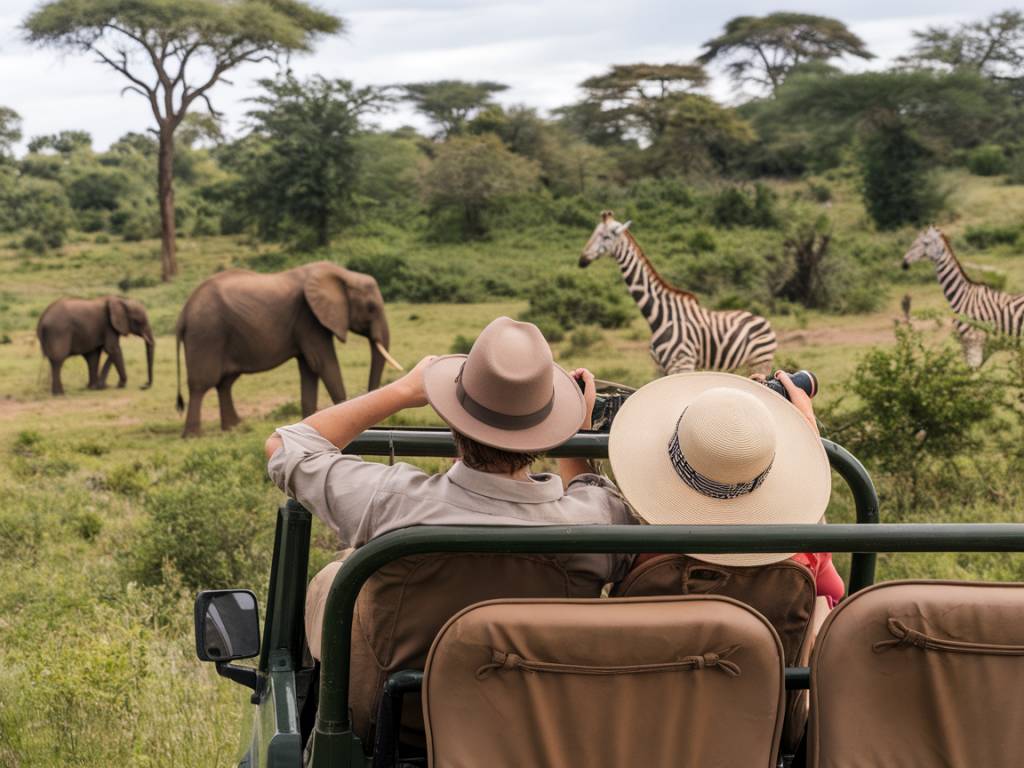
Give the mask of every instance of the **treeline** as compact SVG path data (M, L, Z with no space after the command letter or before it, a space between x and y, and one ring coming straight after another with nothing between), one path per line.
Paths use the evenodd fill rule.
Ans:
M494 102L502 83L450 81L371 87L317 77L299 81L289 72L261 83L242 137L224 137L215 114L193 110L182 116L173 133L174 222L177 236L244 233L304 250L322 247L351 224L377 220L438 240L464 241L484 237L494 228L560 223L580 227L592 225L596 211L615 202L657 198L658 205L714 227L776 228L793 265L777 295L812 306L829 304L821 270L832 226L821 210L779 217L772 192L754 183L764 177L801 178L830 173L856 178L869 215L880 230L929 221L945 203L935 170L962 165L981 175L1005 174L1009 183L1024 183L1024 14L1010 10L981 21L915 31L915 46L888 70L848 75L835 66L841 57L873 58L865 44L836 19L783 12L731 20L693 63L642 63L617 65L580 83L581 99L544 116L530 106L502 106ZM15 159L11 147L21 139L19 115L0 108L0 230L19 232L20 246L31 253L60 247L72 228L135 240L161 235L158 190L153 181L162 145L148 134L127 134L102 153L93 149L89 135L78 130L31 138L25 155ZM374 116L401 102L411 104L433 127L428 135L408 127L388 132L374 127ZM737 107L724 106L705 94L709 66L722 67L748 97ZM830 188L814 182L807 191L810 202L827 203ZM701 253L700 235L693 235L690 250Z

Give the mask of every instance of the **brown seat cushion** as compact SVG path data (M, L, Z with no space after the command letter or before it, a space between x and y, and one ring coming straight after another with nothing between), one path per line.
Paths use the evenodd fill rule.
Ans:
M684 554L662 554L646 560L632 570L611 592L615 596L710 594L730 597L754 608L768 620L780 637L787 666L795 666L805 662L814 639L814 628L811 624L816 602L816 587L813 575L807 567L792 560L759 566L729 566L707 563ZM808 708L806 691L791 691L787 698L787 715L782 740L783 750L789 754L796 750L805 732Z
M500 600L469 607L447 623L436 639L426 666L423 695L430 765L440 768L524 766L610 768L624 766L717 766L774 768L783 714L783 660L778 638L765 619L748 607L727 598L694 596L591 600Z
M405 669L423 669L429 649L437 633L450 618L465 607L482 601L507 597L537 598L548 597L596 597L603 586L597 581L588 582L567 571L555 556L526 555L433 554L406 557L388 564L376 572L365 584L357 601L353 627L350 681L350 703L355 731L366 744L371 744L381 686L391 673ZM412 744L424 744L422 718L417 697L410 697L403 709L402 740Z
M809 765L825 768L873 768L879 766L932 768L978 766L1005 768L1020 766L1024 760L1024 707L1020 706L1024 682L1024 585L936 581L903 581L880 584L853 595L834 609L820 632L812 659L812 708L809 742Z

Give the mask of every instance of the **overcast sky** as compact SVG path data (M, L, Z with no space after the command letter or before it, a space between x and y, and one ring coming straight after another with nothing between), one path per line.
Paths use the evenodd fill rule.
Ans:
M350 79L359 84L383 84L448 78L497 80L511 86L499 100L550 109L578 99L577 83L613 63L689 61L699 52L701 43L717 34L727 20L737 15L763 14L768 8L759 2L675 0L518 0L356 0L352 2L321 0L319 4L345 18L346 34L321 42L313 54L294 58L291 67L300 75L314 74ZM124 78L86 55L31 49L20 40L19 25L39 0L0 0L0 103L21 113L25 138L66 129L89 130L99 150L127 131L141 131L153 124L148 105L137 94L120 95ZM833 16L843 20L880 58L875 63L852 62L849 69L876 67L907 50L912 41L911 30L987 16L1008 6L997 0L819 0L815 2L783 2L777 8ZM244 66L229 76L234 84L219 84L210 92L215 107L226 114L231 132L240 128L256 79L274 74L273 65ZM387 127L420 122L405 108L377 120ZM725 101L732 97L730 85L717 73L710 92Z

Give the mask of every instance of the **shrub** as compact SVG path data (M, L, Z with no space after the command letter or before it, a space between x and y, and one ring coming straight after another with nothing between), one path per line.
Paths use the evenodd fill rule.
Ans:
M452 343L449 350L451 354L468 354L475 340L459 333L455 338Z
M127 293L133 289L151 287L158 284L157 278L143 275L139 276L126 275L118 281L117 285L121 293Z
M895 348L875 348L859 362L850 388L861 404L843 413L838 404L823 412L822 419L837 424L832 433L870 466L892 480L888 487L901 513L915 509L927 491L928 482L940 474L936 471L957 457L966 455L980 444L974 429L991 417L996 393L994 380L967 367L959 351L948 346L937 349L926 347L922 335L903 326L897 328Z
M587 326L576 328L569 336L569 345L565 352L570 355L576 355L585 353L603 340L603 335L598 328Z
M687 248L695 252L715 251L717 247L717 243L712 232L707 229L700 228L693 231L686 239Z
M1001 146L988 144L977 147L968 152L966 160L967 166L971 173L980 176L993 176L1005 173L1009 165L1005 152Z
M967 227L964 237L965 241L974 248L985 249L1002 244L1014 244L1021 233L1021 226L977 225Z
M145 494L143 502L149 517L123 556L128 575L144 584L163 584L168 563L179 576L184 585L192 589L256 584L264 575L268 562L270 532L273 520L267 509L266 484L252 483L251 478L265 476L265 462L260 451L226 447L208 447L195 450L162 483Z
M523 318L535 324L549 343L556 343L562 341L565 337L565 330L560 321L552 317L540 315L538 316L531 315Z
M775 193L767 187L759 183L754 185L752 196L737 187L729 187L713 197L711 219L716 226L727 228L742 226L762 228L772 228L778 225Z
M577 269L563 269L553 273L551 277L537 281L529 291L529 309L522 318L541 326L540 317L547 321L555 321L561 329L570 330L580 325L597 325L603 328L617 328L625 325L631 315L620 286L601 279L593 273Z

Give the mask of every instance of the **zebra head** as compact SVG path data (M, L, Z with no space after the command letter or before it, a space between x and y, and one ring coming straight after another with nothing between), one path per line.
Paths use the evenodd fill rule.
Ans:
M613 214L609 209L601 213L601 221L597 226L585 246L579 260L579 267L584 268L597 259L612 252L619 241L625 234L632 222L621 223L616 221Z
M917 237L910 248L905 254L902 261L903 270L909 269L911 264L927 258L937 261L945 251L945 238L941 231L934 226L930 226Z

